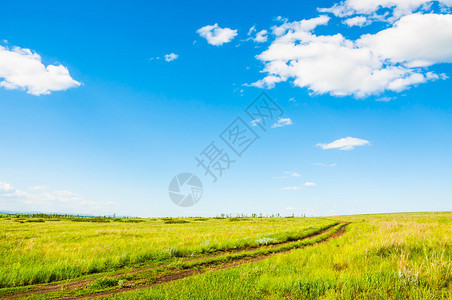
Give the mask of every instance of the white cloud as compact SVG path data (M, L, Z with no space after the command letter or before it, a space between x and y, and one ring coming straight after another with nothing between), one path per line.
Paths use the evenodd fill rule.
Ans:
M282 187L279 189L284 190L300 190L303 188L300 186L288 186L286 187ZM316 183L312 182L306 182L302 185L305 187L312 187L317 185Z
M302 188L297 186L293 186L291 187L282 187L281 190L299 190Z
M395 99L395 97L379 97L381 98L377 98L376 101L379 102L387 102L391 101Z
M267 34L268 34L267 30L260 30L262 31L257 32L255 38L253 40L258 43L260 43L267 42L268 38Z
M0 182L0 193L4 193L13 191L14 190L13 186L10 185L10 184L2 182Z
M395 63L402 63L410 67L424 67L439 63L448 63L452 62L452 15L426 14L413 14L404 17L395 23L393 27L387 29L374 34L367 34L362 36L357 42L359 46L371 49L374 55L378 56L381 60L388 59Z
M174 53L169 53L171 54L167 54L163 57L165 57L165 61L170 62L174 60L178 59L179 55Z
M47 186L31 186L33 187L29 187L28 190L42 190L47 188Z
M328 149L350 150L354 149L354 147L359 146L370 145L369 141L357 138L349 137L345 137L347 138L342 138L334 141L330 143L326 144L320 143L316 145L318 146L325 150Z
M247 34L249 37L253 32L257 31L256 30L255 26L252 26L249 30Z
M28 193L20 191L15 188L11 184L3 182L0 182L0 200L1 198L8 199L13 199L19 197L23 197L28 196Z
M291 125L293 124L292 120L289 118L280 118L277 122L272 125L271 128L275 128Z
M233 91L233 92L238 94L239 96L243 96L244 90L240 88L235 88ZM253 121L251 121L252 125L255 126L253 123Z
M286 171L285 174L289 174L287 175L294 177L299 177L301 176L298 172L290 171Z
M201 28L197 30L197 32L200 36L205 38L209 44L217 46L223 45L224 43L228 43L232 41L232 40L237 34L237 30L233 30L229 28L223 28L219 27L217 23L213 25L208 25Z
M308 32L313 30L317 27L321 25L325 25L329 22L330 18L324 15L314 18L301 20L301 21L288 22L285 19L283 25L271 27L274 35L279 36L283 35L288 31L296 36L300 32Z
M346 17L356 15L369 15L378 20L392 22L397 20L406 15L408 15L418 10L429 10L432 3L436 2L443 6L449 7L452 6L452 1L448 0L430 1L432 0L345 0L338 4L336 4L330 8L320 8L318 12L331 13L339 17ZM386 13L378 14L380 9L386 9Z
M286 22L279 26L273 26L273 32L276 38L266 50L256 57L264 63L265 78L248 85L263 88L273 88L276 83L292 80L294 86L309 88L314 94L324 94L328 93L334 96L345 96L350 95L360 98L381 94L386 91L400 92L418 84L445 78L444 74L436 74L418 66L428 66L435 63L452 62L452 28L451 23L452 15L438 15L432 14L424 15L416 14L403 17L390 28L374 34L367 34L356 40L347 39L341 34L317 36L312 32L318 25L326 25L330 19L326 16L320 16L313 19L296 22Z
M261 119L255 119L251 121L252 126L257 126L260 121L261 123Z
M41 61L41 57L37 54L28 49L18 47L6 48L0 45L0 86L9 89L16 89L25 90L32 95L45 95L55 91L61 91L80 86L80 83L76 81L71 77L67 68L62 65L49 65L45 66Z
M277 76L269 75L262 79L250 84L243 84L246 86L252 86L260 88L265 88L270 89L274 87L276 83L277 83L288 80Z
M26 212L35 211L50 213L63 213L86 214L113 214L117 208L117 203L112 201L102 202L88 200L72 192L64 190L46 191L40 191L46 187L42 186L37 186L29 188L27 189L34 192L24 192L12 186L11 184L0 182L0 207L5 210Z
M293 97L292 97L287 101L292 102L296 102L296 99Z
M365 25L369 24L368 20L366 17L362 16L355 16L357 17L349 18L343 21L343 23L350 27L356 26L361 27Z
M287 21L287 19L282 17L283 16L278 16L274 19L277 21L283 21L283 22Z

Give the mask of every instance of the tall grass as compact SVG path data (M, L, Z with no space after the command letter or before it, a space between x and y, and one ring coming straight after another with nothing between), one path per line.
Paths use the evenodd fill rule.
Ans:
M183 219L184 222L152 219L140 219L136 222L132 219L117 220L110 218L96 218L96 223L88 218L75 218L71 216L50 218L41 216L22 216L7 218L0 218L0 287L10 287L62 280L99 272L111 271L128 266L140 264L156 265L178 259L178 257L190 255L194 256L219 250L236 249L253 246L258 246L261 240L266 238L281 242L308 235L321 229L332 225L334 221L310 218L277 218L273 219L263 218L251 218L237 222L231 222L227 219L211 219L201 222L194 219ZM24 222L31 220L40 220L37 222Z
M403 214L354 216L341 218L345 221L352 221L341 238L307 248L279 255L264 261L224 270L212 272L144 290L113 297L119 299L310 299L452 299L452 213L436 214Z

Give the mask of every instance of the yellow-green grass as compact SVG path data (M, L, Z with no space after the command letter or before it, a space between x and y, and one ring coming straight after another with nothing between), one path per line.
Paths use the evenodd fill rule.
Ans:
M97 274L96 279L86 282L75 289L71 288L64 288L69 284L58 285L53 288L49 286L53 290L42 290L42 294L34 292L30 294L30 290L23 290L27 287L4 289L0 289L0 296L13 295L29 299L48 299L66 297L98 295L98 293L106 292L111 293L123 292L132 287L142 288L160 281L164 281L168 278L174 278L189 271L189 273L200 273L220 267L223 268L231 266L238 262L243 263L262 259L269 255L309 246L326 240L337 232L346 224L342 223L321 232L301 240L286 243L269 247L260 247L257 249L248 249L247 251L220 253L214 256L205 257L195 260L181 261L150 269L143 269L137 272L117 274L112 276L105 276L106 274Z
M309 299L452 299L452 213L424 213L422 214L396 214L351 216L337 218L352 223L347 227L344 235L337 239L306 248L275 256L270 259L229 269L211 272L143 290L113 296L118 299Z
M144 219L139 222L129 222L130 220L99 220L102 222L83 222L60 218L29 218L1 217L0 222L0 288L11 287L48 282L79 277L89 274L115 270L128 266L135 266L139 264L156 265L177 260L181 256L195 256L220 250L240 249L261 244L284 242L303 237L319 230L335 224L335 221L316 218L268 218L210 219L206 220L193 218L183 219L181 223L159 219Z

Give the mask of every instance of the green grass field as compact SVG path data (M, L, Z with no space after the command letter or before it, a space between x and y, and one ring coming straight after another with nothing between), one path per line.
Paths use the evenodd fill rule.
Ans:
M1 241L0 246L0 298L18 297L36 299L96 296L107 298L132 299L329 299L452 299L452 212L344 216L331 218L297 218L125 219L92 219L0 216Z

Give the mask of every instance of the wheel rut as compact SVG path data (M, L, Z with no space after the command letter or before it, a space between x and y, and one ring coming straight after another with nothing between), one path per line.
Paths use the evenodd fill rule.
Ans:
M350 223L339 223L304 237L298 240L258 247L255 247L233 251L219 252L214 255L184 260L183 263L192 263L193 266L182 269L175 267L170 267L175 264L168 264L122 272L107 276L109 278L115 278L124 275L129 275L143 273L154 270L167 268L168 273L165 273L159 276L151 283L144 281L137 280L134 284L129 285L125 285L125 287L87 295L60 297L56 298L50 294L50 299L80 299L102 297L107 297L114 294L126 293L136 290L144 289L208 272L227 269L267 259L277 254L282 254L290 251L320 244L339 237L344 234L346 226ZM99 278L94 279L86 279L53 285L37 286L34 290L21 292L11 295L3 295L0 299L15 299L64 291L73 291L87 286ZM317 238L332 231L336 231L321 240L309 245L295 246L301 242ZM254 253L256 251L255 255L247 256ZM215 259L221 259L216 262ZM224 256L225 260L221 260Z

